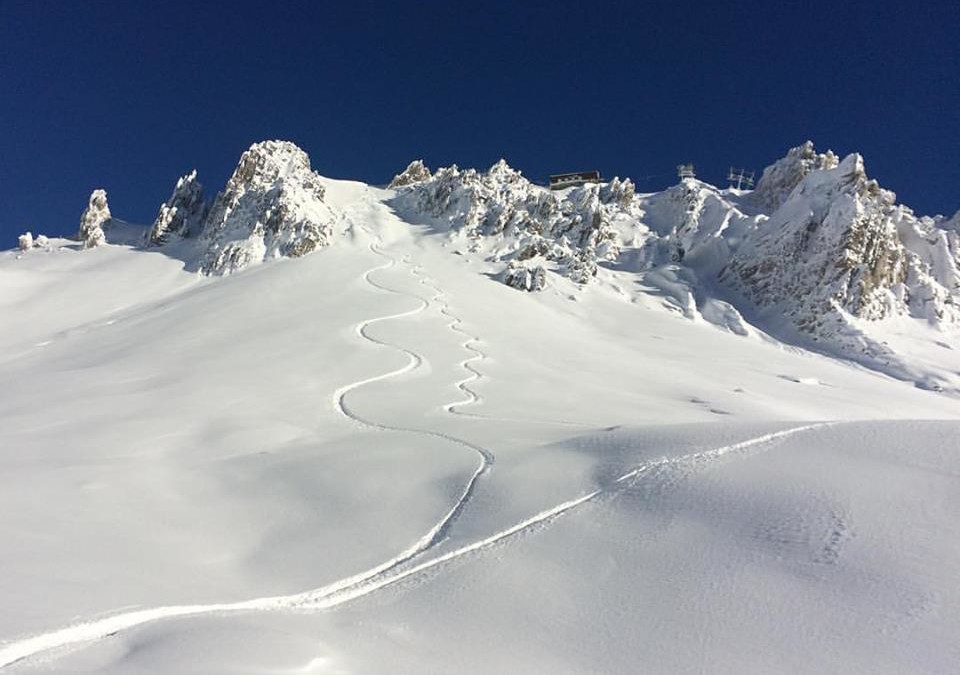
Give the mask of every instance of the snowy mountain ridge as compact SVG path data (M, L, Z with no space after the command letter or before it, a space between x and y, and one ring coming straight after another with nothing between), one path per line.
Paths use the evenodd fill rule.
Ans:
M755 195L687 179L657 194L638 194L626 180L548 192L502 162L485 172L413 164L389 189L315 175L304 152L287 143L252 146L217 199L208 202L194 172L182 177L148 229L112 215L102 190L91 196L78 241L22 235L19 250L0 252L0 412L0 507L6 515L0 570L0 672L178 672L509 673L658 672L801 673L950 673L958 660L951 636L960 631L956 500L960 461L960 342L949 311L956 271L957 219L919 219L865 176L859 157L812 169L803 150L773 173L779 205L761 208ZM809 315L820 320L803 331L796 323Z
M540 292L554 285L580 294L597 278L618 289L633 279L663 296L665 304L693 320L703 320L746 337L769 331L787 341L814 347L934 389L960 390L960 378L932 373L890 342L885 328L895 322L914 334L929 329L951 341L960 320L960 218L920 218L867 176L862 157L853 153L840 161L833 152L818 153L809 141L765 169L755 191L723 190L689 177L660 193L638 194L629 178L553 191L532 183L503 159L484 172L452 166L432 171L419 159L394 178L382 202L409 223L424 225L464 253L485 259L498 279L517 289ZM351 205L327 203L323 182L303 150L285 140L256 143L244 153L227 184L212 203L206 202L195 171L181 178L144 237L148 247L163 251L176 244L179 256L187 249L188 267L206 275L227 275L270 259L301 257L336 242L336 230ZM78 237L87 249L108 241L111 217L105 191L97 190L84 213Z

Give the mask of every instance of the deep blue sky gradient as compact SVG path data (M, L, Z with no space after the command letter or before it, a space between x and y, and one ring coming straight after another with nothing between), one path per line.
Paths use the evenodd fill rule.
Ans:
M606 175L632 176L644 192L674 183L673 168L680 160L696 161L703 179L721 184L729 163L759 170L807 137L842 154L858 150L866 156L868 172L921 213L953 213L960 203L960 2L571 2L233 2L55 2L0 0L0 247L10 247L19 232L72 233L91 189L105 187L115 216L150 223L178 176L196 167L211 198L222 186L243 150L256 140L281 137L301 144L321 174L384 184L411 159L423 157L431 167L452 163L485 168L502 156L534 180L553 172L598 168Z

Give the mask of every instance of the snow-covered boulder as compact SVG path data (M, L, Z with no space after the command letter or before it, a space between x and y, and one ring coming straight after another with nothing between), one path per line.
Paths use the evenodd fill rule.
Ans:
M203 189L197 178L196 169L179 179L170 197L160 208L157 216L147 235L147 244L152 245L162 245L175 236L184 237L197 232L201 226L207 211L207 206L203 198Z
M28 231L18 237L18 247L21 252L25 252L37 248L49 248L49 240L47 236L41 234L34 237L31 232Z
M333 231L334 213L324 201L324 190L320 176L312 170L308 155L293 143L282 141L265 141L251 146L241 157L238 165L223 191L218 195L205 221L201 236L202 256L200 270L207 274L228 274L269 258L302 256L328 244Z
M812 171L837 168L838 158L831 150L824 153L817 153L811 140L802 145L790 149L787 155L765 169L752 196L755 203L764 208L775 210L783 204L797 185Z
M398 188L431 179L431 173L422 160L417 159L411 162L404 171L394 177L389 185L390 188Z
M743 337L756 337L756 330L748 323L734 306L727 302L713 298L709 298L704 301L699 311L703 319L727 331Z
M84 249L95 247L103 244L107 241L104 231L111 219L111 215L107 199L106 191L102 189L96 189L91 193L88 204L81 217L79 229L76 237L82 244Z

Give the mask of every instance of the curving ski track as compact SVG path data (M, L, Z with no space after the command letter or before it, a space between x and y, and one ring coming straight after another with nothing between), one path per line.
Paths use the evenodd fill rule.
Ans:
M726 456L739 454L805 432L833 425L831 423L817 423L789 428L736 443L678 457L655 460L638 466L623 474L605 486L549 508L492 535L391 575L385 572L397 566L397 558L376 567L317 589L294 595L268 597L233 603L172 606L133 611L69 627L10 643L0 648L0 668L37 654L85 642L94 641L143 624L164 619L196 615L251 611L268 611L310 609L328 609L354 600L464 556L493 546L531 529L545 524L600 496L613 494L632 485L641 478L657 469L674 466L688 471Z
M378 569L374 574L379 574L404 563L440 542L460 515L473 495L477 482L491 467L495 460L494 454L487 449L451 435L431 430L386 424L365 418L351 409L346 402L346 395L358 388L374 382L386 380L414 370L423 363L423 358L415 352L383 341L369 335L368 328L375 323L417 314L425 310L430 304L425 300L387 287L373 280L370 275L377 271L388 269L396 265L397 260L380 250L372 241L368 248L378 256L385 258L387 262L366 272L363 277L368 284L383 292L408 297L415 297L421 304L412 310L366 320L357 325L356 332L363 338L375 344L397 350L406 355L409 361L405 366L390 372L348 384L335 391L333 397L335 407L341 415L368 428L384 431L410 433L442 439L465 448L480 455L480 462L466 484L462 493L448 513L428 532L419 540L383 567Z
M477 413L464 412L458 409L463 406L482 403L483 400L479 393L472 389L468 385L482 378L482 373L472 365L486 358L486 354L474 345L480 343L480 338L469 333L463 329L463 319L451 312L444 293L434 281L421 273L422 267L411 263L406 258L405 262L412 265L412 273L422 278L420 283L434 291L433 300L439 304L440 313L450 319L448 328L464 337L465 341L460 344L462 348L473 353L471 357L460 362L460 366L470 374L455 385L466 396L464 400L448 403L443 406L444 411L450 414L478 420L573 427L585 429L595 429L599 425L576 422L553 420L540 420L481 415Z

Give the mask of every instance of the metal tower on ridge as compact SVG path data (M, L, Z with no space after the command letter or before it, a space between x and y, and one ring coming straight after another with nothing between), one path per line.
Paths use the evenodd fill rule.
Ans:
M754 185L754 178L755 174L753 171L747 172L746 169L730 167L727 179L730 183L731 188L735 186L737 190L742 190L744 185L748 188L752 188Z
M696 177L695 168L692 163L685 163L677 166L677 174L680 179L694 178Z

